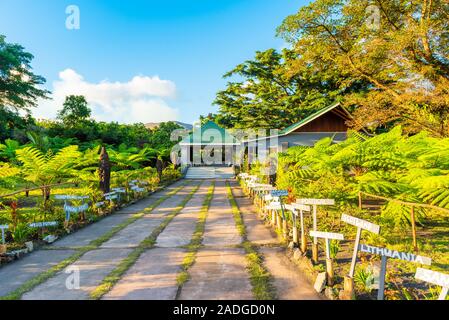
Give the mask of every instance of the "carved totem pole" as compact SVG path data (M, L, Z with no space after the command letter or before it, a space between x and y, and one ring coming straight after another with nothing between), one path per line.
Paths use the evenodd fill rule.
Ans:
M103 146L101 150L100 157L99 175L100 179L100 190L104 193L109 193L110 191L110 186L111 168L109 160L109 157L105 147Z

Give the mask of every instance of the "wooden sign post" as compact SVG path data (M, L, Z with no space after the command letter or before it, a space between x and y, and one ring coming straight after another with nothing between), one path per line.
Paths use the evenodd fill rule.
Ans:
M449 289L449 275L434 271L426 269L420 268L418 268L416 272L415 277L416 279L430 283L442 287L438 300L446 300L446 296L448 295Z
M351 264L350 270L348 275L345 279L344 284L344 290L346 297L353 299L352 298L354 294L354 283L353 279L355 271L355 267L356 265L362 230L366 230L375 234L380 234L380 226L364 220L344 214L341 216L341 221L352 225L357 227L357 231Z
M6 253L7 249L7 247L5 243L5 230L9 228L9 226L7 225L0 225L2 241L2 244L0 246L0 254L2 254Z
M58 224L58 222L56 221L51 221L49 222L41 222L33 223L29 224L29 227L32 228L39 228L41 231L41 236L43 236L44 232L44 230L48 227L57 226Z
M282 230L284 239L287 239L288 235L287 224L287 222L284 209L283 198L284 197L288 196L288 191L286 190L274 190L270 192L273 197L278 197L279 199L282 217ZM278 228L281 228L280 222L278 219ZM279 215L278 218L279 220Z
M121 202L121 194L126 194L126 189L124 188L115 188L111 189L118 195L118 202Z
M64 200L65 222L65 226L67 227L70 220L70 217L72 213L83 213L82 220L85 220L84 212L88 210L89 207L87 203L85 203L85 200L89 199L89 196L85 196L63 195L57 195L56 194L55 199L62 200ZM69 199L70 200L82 200L83 203L79 206L72 206L68 204Z
M297 204L293 204L288 207L292 212L293 214L293 239L294 243L299 245L299 239L296 220L299 211L300 220L301 236L301 251L302 251L304 255L307 251L307 237L305 232L304 219L304 212L310 212L310 207L305 205Z
M335 205L335 200L333 199L301 199L297 200L298 205L299 204L308 205L312 205L313 207L313 231L317 231L317 206L320 205ZM318 242L316 237L314 237L314 239L312 247L312 259L315 264L319 263L318 262Z
M336 233L322 232L316 231L312 231L311 230L310 235L316 239L321 238L325 239L326 245L326 264L327 284L332 287L334 283L333 259L331 258L330 251L330 241L333 240L340 240L338 241L344 240L344 235L342 234Z
M0 225L1 234L2 244L5 245L5 230L10 228L9 227L8 225Z
M384 298L385 281L388 258L392 258L410 262L415 263L427 265L431 265L431 260L430 258L417 255L410 253L399 252L391 249L375 247L363 244L359 246L359 251L375 255L381 255L381 266L379 283L378 300L383 300Z

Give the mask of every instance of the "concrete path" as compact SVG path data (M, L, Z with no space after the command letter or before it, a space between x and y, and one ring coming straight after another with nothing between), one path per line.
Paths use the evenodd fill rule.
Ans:
M146 214L143 218L139 219L118 233L108 241L101 245L101 248L131 248L136 247L146 238L150 235L153 230L163 222L167 215L174 211L194 189L196 185L190 184L185 187L175 195L166 200L149 214Z
M201 210L209 189L212 183L211 180L203 183L194 196L183 209L171 222L163 232L158 237L156 246L168 248L173 247L179 247L188 245L190 242L198 221L198 217Z
M231 207L229 201L224 180L218 180L216 184L212 203L210 207L205 229L203 244L206 246L220 247L240 245L243 242L236 228Z
M254 244L260 246L259 251L263 258L265 266L272 276L274 280L274 286L277 292L277 297L282 300L319 300L323 299L314 289L312 284L301 273L295 264L287 258L284 248L279 246L280 244L274 231L263 223L257 216L255 207L247 197L245 197L243 191L235 180L231 182L233 194L239 208L242 213L244 222L246 226L248 240Z
M0 268L0 296L5 296L17 289L24 283L35 277L58 264L60 262L66 259L76 252L73 250L42 250L40 251L36 251L17 261L8 264Z
M181 270L181 265L185 255L185 250L180 248L155 248L149 250L142 254L136 263L103 299L106 300L175 300L178 291L177 276Z
M198 220L198 216L201 210L211 183L211 181L203 183L192 198L157 238L156 248L150 249L141 255L134 266L129 269L122 278L104 298L106 300L128 300L132 299L141 300L172 300L176 299L178 289L177 280L177 276L181 271L181 267L186 251L179 247L189 245Z
M203 247L199 249L194 265L188 270L190 278L180 290L177 283L177 277L181 271L181 266L187 252L185 246L189 244L196 227L201 209L213 180L178 182L170 187L95 223L58 241L52 246L52 250L40 250L15 263L0 268L0 296L6 295L27 281L35 277L75 253L74 248L84 247L136 213L140 212L185 183L186 185L176 194L169 197L150 212L126 227L96 249L87 252L67 269L60 271L54 276L25 294L22 299L73 300L88 299L90 294L102 281L125 258L164 221L166 217L182 204L199 183L201 186L178 214L168 225L157 238L156 246L144 252L103 299L108 300L171 300L175 299L186 300L250 300L254 299L246 263L245 250L241 247L242 239L237 230L227 192L225 179L215 180L215 189L206 221L203 238ZM308 300L321 298L296 267L286 256L275 234L260 221L250 200L245 197L235 181L231 181L234 197L242 213L247 232L247 239L258 247L268 271L272 274L278 297L282 299ZM80 288L73 290L66 282L76 272L80 273Z
M224 180L220 180L216 182L214 194L206 223L203 244L207 247L202 249L198 252L195 264L189 271L191 278L183 287L179 298L181 300L253 300L252 289L246 269L245 253L243 249L231 247L241 244L242 240L236 228Z

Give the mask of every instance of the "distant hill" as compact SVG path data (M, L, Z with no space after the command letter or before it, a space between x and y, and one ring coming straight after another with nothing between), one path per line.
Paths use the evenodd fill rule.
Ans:
M184 129L191 130L193 129L193 126L190 124L185 123L177 121L171 121L175 123L176 123L184 128ZM161 124L159 123L148 123L144 125L149 129L153 129L159 126Z

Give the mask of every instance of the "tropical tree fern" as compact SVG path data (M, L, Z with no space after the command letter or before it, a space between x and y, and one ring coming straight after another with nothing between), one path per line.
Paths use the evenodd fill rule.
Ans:
M39 187L48 186L54 183L58 183L77 174L73 169L78 158L80 158L81 154L78 150L78 146L71 146L61 149L56 155L49 151L45 153L34 147L30 146L17 151L17 158L22 165L21 169L25 179L26 180ZM46 187L43 191L44 197L48 200L50 193L50 188Z

